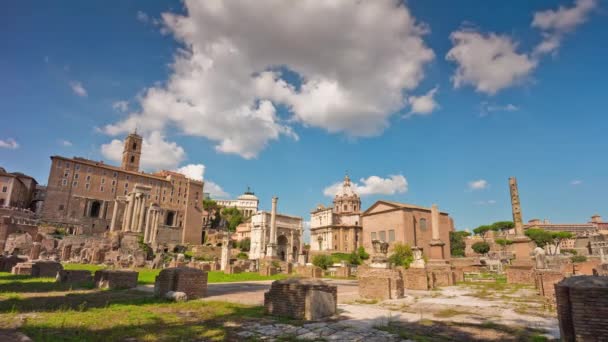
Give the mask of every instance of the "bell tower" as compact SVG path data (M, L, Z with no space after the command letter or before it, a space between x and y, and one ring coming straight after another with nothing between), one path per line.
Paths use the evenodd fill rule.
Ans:
M123 151L122 162L121 167L128 171L139 171L140 162L143 138L135 132L130 134L126 137Z

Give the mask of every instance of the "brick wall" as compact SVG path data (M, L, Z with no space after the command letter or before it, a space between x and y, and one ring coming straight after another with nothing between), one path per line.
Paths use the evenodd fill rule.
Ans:
M296 279L292 278L273 282L269 291L264 294L264 304L266 313L268 314L297 319L315 320L334 315L337 309L337 287L329 285L319 280L305 279Z
M555 303L555 284L565 278L564 272L553 270L536 270L534 274L535 274L535 285L540 295L546 298L551 303Z
M162 270L156 278L155 285L155 294L158 296L164 296L168 291L183 292L187 295L188 300L189 299L201 298L206 296L207 288L208 274L202 270L185 267L181 267L179 268L167 268Z
M404 288L414 290L428 290L430 289L429 285L429 281L426 269L422 268L411 268L403 271Z
M32 276L37 277L56 277L59 271L63 270L63 266L59 262L51 261L34 261L32 267Z
M555 285L555 291L557 299L557 307L560 330L562 340L567 342L576 341L606 341L608 334L608 277L588 276L574 276L565 279Z
M363 298L384 300L387 299L394 299L403 297L404 291L403 284L404 284L402 276L400 271L396 269L379 269L369 268L358 274L358 278L359 296Z
M83 283L92 282L93 278L90 271L86 270L60 270L57 278L57 282L64 283Z
M520 266L516 265L511 265L506 269L507 283L512 284L521 284L530 285L535 284L533 266L523 265Z
M94 280L96 287L101 288L117 289L124 288L133 288L137 286L138 272L125 270L97 270L94 276Z
M316 266L296 266L295 269L295 273L299 276L311 278L321 278L323 275L323 270L320 268Z

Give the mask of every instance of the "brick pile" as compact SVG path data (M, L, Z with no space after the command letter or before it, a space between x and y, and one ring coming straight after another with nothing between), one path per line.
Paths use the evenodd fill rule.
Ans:
M83 283L92 282L93 278L90 271L86 270L59 270L57 277L57 282L62 283L66 283L70 284L77 283Z
M138 272L126 270L99 270L95 272L94 279L95 286L99 288L118 289L122 289L133 288L137 286Z
M608 277L596 276L574 276L564 279L555 285L555 290L557 301L557 307L560 330L562 340L567 342L576 341L605 341L608 334Z
M264 302L265 310L267 314L304 320L316 320L332 316L336 313L337 307L337 287L329 285L321 280L292 278L273 282L269 291L264 294Z
M202 298L206 296L207 288L208 274L200 269L185 267L178 268L167 268L162 270L156 278L155 285L155 293L157 296L164 297L167 292L181 292L185 293L188 299Z
M358 281L359 296L363 298L384 300L402 298L404 294L404 284L401 272L396 269L367 268L358 273Z

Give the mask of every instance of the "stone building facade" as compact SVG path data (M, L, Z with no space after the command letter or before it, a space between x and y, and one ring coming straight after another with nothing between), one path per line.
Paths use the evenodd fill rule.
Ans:
M77 157L71 158L52 156L45 201L41 215L43 221L75 227L76 232L87 234L97 234L109 231L130 231L149 235L148 241L166 242L187 243L200 244L202 239L202 208L203 182L190 179L179 173L168 171L145 173L139 170L139 163L142 151L142 137L134 133L126 137L121 167L109 165L101 161L95 161ZM149 227L155 223L154 229Z
M341 188L334 198L332 207L327 207L320 205L311 212L311 237L310 244L312 252L351 252L357 249L361 244L361 201L358 195L352 188L350 178L346 174Z
M34 178L19 172L14 172L10 173L0 166L0 207L9 207L29 209L35 209L34 198L34 194L36 190L37 183Z
M431 248L433 240L442 241L441 250L442 259L450 259L450 244L449 233L454 230L453 220L448 213L437 211L436 219L438 237L433 237L432 227L433 221L432 209L408 204L380 200L361 214L362 229L362 242L366 250L373 250L372 241L377 240L388 242L390 247L396 242L404 243L422 248L424 255L431 258L436 256L431 255Z
M247 218L252 216L258 212L259 200L255 193L248 188L247 191L240 196L235 200L216 200L217 206L229 208L232 207L236 208L242 212L243 216Z

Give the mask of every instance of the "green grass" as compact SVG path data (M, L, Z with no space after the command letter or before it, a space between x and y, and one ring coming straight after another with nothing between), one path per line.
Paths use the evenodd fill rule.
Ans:
M251 272L247 272L235 274L225 274L221 271L210 271L208 274L208 283L229 282L252 281L275 280L284 279L290 276L289 275L281 274L270 276L262 276L257 273ZM140 268L134 270L138 272L138 283L141 285L147 285L154 284L156 276L161 272L157 269ZM88 270L93 273L97 270L106 268L100 265L80 264L65 264L63 268L74 270Z
M21 275L13 275L10 273L0 272L0 298L4 299L18 296L18 293L27 292L33 292L38 293L42 292L65 291L75 288L92 288L93 284L92 283L74 284L68 284L56 283L54 278L37 278Z

